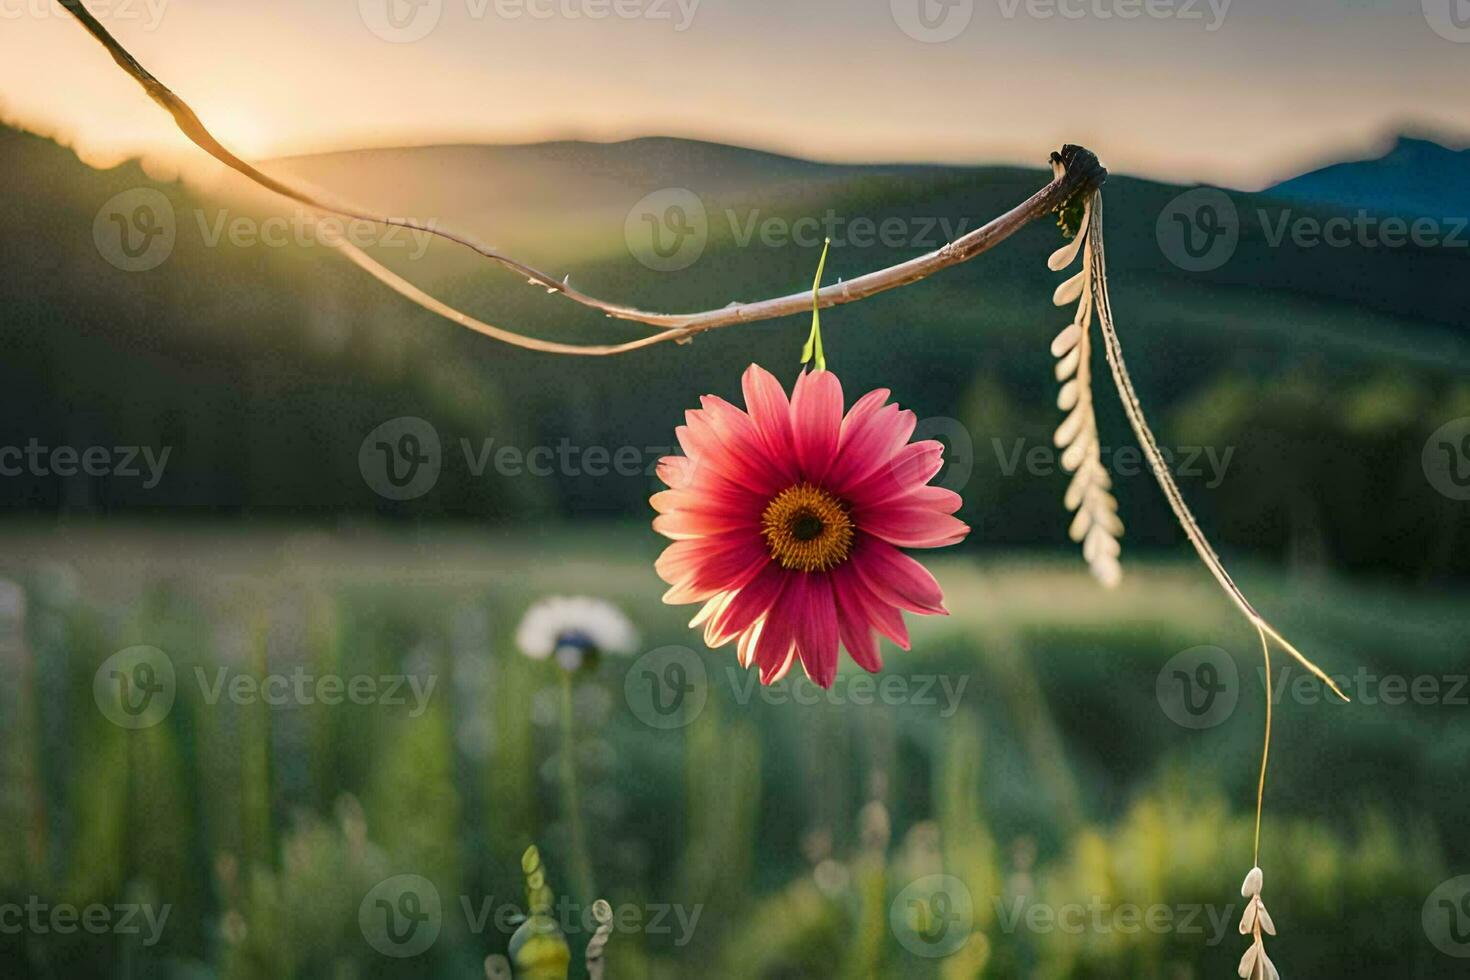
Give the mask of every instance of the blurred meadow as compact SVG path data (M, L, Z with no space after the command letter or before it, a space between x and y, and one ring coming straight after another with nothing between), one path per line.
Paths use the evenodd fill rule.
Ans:
M671 725L638 696L640 660L608 658L575 684L574 753L584 793L597 895L571 893L567 829L555 782L560 760L558 668L517 656L510 638L524 606L547 591L601 594L624 605L642 628L646 649L691 645L679 611L658 604L654 542L642 529L608 525L534 533L113 530L85 523L60 529L12 529L7 538L5 824L0 900L169 906L162 934L0 936L4 959L29 976L323 977L476 976L486 955L506 952L512 924L483 910L524 903L519 854L533 841L541 847L577 958L589 938L580 911L602 896L625 913L607 948L610 976L682 976L1199 977L1227 975L1240 953L1238 883L1250 852L1251 814L1263 706L1254 639L1191 563L1134 563L1120 592L1105 596L1071 563L1048 558L935 562L954 615L915 623L913 652L888 651L883 690L862 688L850 663L829 695L800 680L757 694L727 651L676 654L697 686ZM1460 969L1425 943L1419 916L1426 895L1467 859L1460 772L1470 741L1464 704L1343 706L1289 695L1280 706L1262 857L1285 953L1302 976L1454 976ZM1463 603L1314 577L1309 584L1252 567L1243 576L1297 642L1342 675L1437 676L1464 655L1470 612ZM131 731L103 717L92 679L115 651L136 643L165 650L177 679L173 706L159 724ZM416 957L382 956L359 931L359 906L377 882L408 873L431 881L441 902L439 938ZM1222 646L1241 672L1234 709L1197 729L1175 723L1154 696L1161 667L1181 649ZM344 706L211 695L225 676L412 677L429 696ZM905 925L903 893L945 874L966 943L954 952ZM1130 906L1166 917L1145 927Z
M1194 560L1132 444L1110 387L1099 383L1099 410L1126 527L1123 587L1100 590L1070 543L1050 434L1059 419L1047 343L1061 323L1044 260L1060 233L1041 221L977 262L824 316L828 353L851 399L881 384L949 447L945 484L964 493L970 540L931 559L953 615L916 621L912 653L885 644L885 672L871 679L847 664L830 694L794 679L763 692L727 650L706 651L653 572L652 467L701 393L736 397L742 368L756 360L791 381L806 323L744 325L613 362L550 358L489 344L388 295L317 241L266 245L247 234L288 211L231 189L155 179L136 162L94 171L50 139L0 127L0 158L17 192L1 196L0 447L142 447L169 454L152 479L25 468L0 484L0 960L8 977L229 978L482 977L510 948L528 906L523 854L538 846L578 977L599 897L614 908L608 977L1216 978L1235 973L1265 708L1258 641ZM1269 237L1278 220L1338 215L1338 203L1232 192L1241 238L1228 263L1191 273L1162 250L1157 226L1184 189L1117 175L1106 186L1114 302L1143 398L1179 465L1184 492L1258 608L1356 697L1340 706L1278 653L1273 751L1260 859L1279 936L1270 949L1289 976L1463 977L1470 910L1438 890L1468 871L1466 758L1470 756L1470 508L1426 461L1433 433L1470 416L1463 250L1430 246L1313 248ZM382 150L275 161L267 169L494 240L594 292L657 308L701 308L806 288L821 245L749 237L766 220L900 221L907 238L834 243L829 281L915 256L1015 205L1048 179L1040 168L827 165L692 140ZM436 244L421 253L379 242L373 252L403 274L497 323L578 342L630 333ZM520 656L511 638L528 605L549 594L602 596L623 606L643 637L633 657L605 657L565 691L557 667ZM666 188L691 188L709 219L701 254L684 269L657 272L633 240L639 201ZM442 440L442 469L413 500L382 492L362 454L366 436L404 416L422 420ZM133 217L140 190L173 233L157 266L131 270L111 219ZM566 793L571 772L592 866L581 868ZM1391 154L1429 154L1466 174L1463 154L1402 139ZM540 474L522 465L533 451L572 452ZM625 448L636 465L609 476L607 457ZM507 446L521 463L482 465Z

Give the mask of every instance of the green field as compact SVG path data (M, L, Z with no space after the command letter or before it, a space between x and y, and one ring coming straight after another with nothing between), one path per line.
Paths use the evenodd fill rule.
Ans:
M524 904L521 851L538 843L554 890L574 903L566 921L577 976L587 937L579 910L601 895L620 911L607 953L610 977L1100 977L1230 977L1241 953L1239 881L1251 864L1252 810L1264 709L1256 639L1192 562L1133 561L1118 593L1099 591L1076 560L961 552L933 562L954 615L913 622L914 651L887 649L883 687L845 670L828 696L801 681L762 695L726 651L703 651L651 571L659 541L644 526L591 523L506 533L470 526L401 532L80 524L9 526L0 573L26 590L27 614L4 624L4 834L0 839L0 902L169 908L158 933L0 932L0 955L20 975L42 977L476 977L486 955L505 952L514 924L500 909ZM1462 772L1470 741L1464 657L1470 611L1455 598L1243 567L1238 578L1257 604L1363 702L1331 705L1292 668L1278 706L1261 862L1279 936L1267 945L1286 976L1451 978L1464 970L1430 943L1420 917L1433 888L1470 866ZM650 660L607 660L575 686L573 756L596 894L577 894L562 780L561 696L556 668L517 655L510 638L526 604L547 593L602 595L625 605L650 651L669 646L693 686L677 715L653 716L641 692ZM177 678L174 704L158 724L130 731L107 720L92 685L104 660L140 643L163 650ZM373 886L402 873L423 876L440 896L437 940L409 959L379 953L358 921ZM1174 723L1156 693L1161 667L1199 645L1222 647L1238 667L1237 705L1203 729ZM377 678L379 700L333 705L296 694L275 705L247 693L267 677ZM1438 682L1437 695L1394 705L1390 678ZM396 704L380 679L396 677L406 682Z

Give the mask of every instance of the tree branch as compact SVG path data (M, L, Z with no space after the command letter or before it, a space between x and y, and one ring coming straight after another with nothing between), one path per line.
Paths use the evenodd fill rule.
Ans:
M415 220L378 215L325 200L264 173L219 142L185 101L144 68L87 9L82 0L58 0L111 55L116 63L174 118L177 127L195 144L217 160L262 187L317 212L424 232L464 247L524 277L529 283L615 318L659 328L660 332L622 345L572 345L543 341L485 323L433 298L347 242L336 243L350 259L391 288L422 307L481 334L528 349L552 353L600 356L623 353L671 340L684 341L705 330L806 312L814 302L808 291L691 313L657 313L591 296L554 277L464 235L428 226ZM1082 194L1082 200L1106 180L1106 171L1091 151L1070 143L1051 155L1055 178L1017 207L935 251L819 290L815 305L827 309L919 281L939 271L967 261L989 250L1036 218L1060 210Z

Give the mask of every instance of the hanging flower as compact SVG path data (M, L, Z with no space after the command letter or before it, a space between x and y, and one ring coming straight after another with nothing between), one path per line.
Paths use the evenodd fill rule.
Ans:
M943 547L961 541L970 529L953 515L962 502L954 491L927 485L943 465L941 442L908 442L917 424L914 414L887 403L889 391L881 388L861 397L843 417L843 392L836 375L824 370L801 374L790 398L771 374L752 364L742 377L746 410L709 395L676 432L685 455L661 459L658 475L671 488L652 496L655 529L674 541L655 563L658 574L672 586L663 598L668 604L705 603L690 625L703 625L706 643L714 649L735 639L741 666L758 665L763 684L781 679L797 657L811 681L829 688L836 674L839 640L859 666L873 673L882 668L874 629L906 650L910 643L900 610L921 614L946 614L941 589L928 570L898 549Z
M516 642L523 654L537 661L553 658L564 670L573 671L594 666L601 654L625 654L633 652L638 642L636 630L623 612L606 600L584 597L558 597L540 600L528 609L517 630Z

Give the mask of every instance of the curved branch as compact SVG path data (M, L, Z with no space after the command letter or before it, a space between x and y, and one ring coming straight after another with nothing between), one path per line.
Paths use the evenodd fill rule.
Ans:
M539 340L497 327L461 311L438 299L371 258L367 253L344 238L334 243L349 259L394 291L415 304L452 322L482 335L514 346L545 353L586 356L604 356L627 353L687 334L677 331L663 331L620 344L602 345L581 345Z
M418 305L487 336L525 348L553 353L604 355L622 353L670 340L685 341L697 333L733 324L758 321L804 312L812 306L813 296L807 292L691 313L660 313L599 299L467 236L429 226L418 221L375 214L325 200L264 173L220 143L185 101L144 68L87 9L82 0L58 0L110 54L116 63L171 115L179 129L196 145L223 164L262 187L315 211L427 233L464 247L526 278L528 282L612 317L659 328L660 332L627 344L584 346L545 342L484 323L435 299L347 243L339 245L354 262ZM969 260L998 244L1036 218L1060 210L1080 194L1090 193L1104 182L1107 173L1090 150L1070 144L1051 156L1055 178L1017 207L934 252L821 289L814 298L819 309L841 305L919 281L943 269Z

